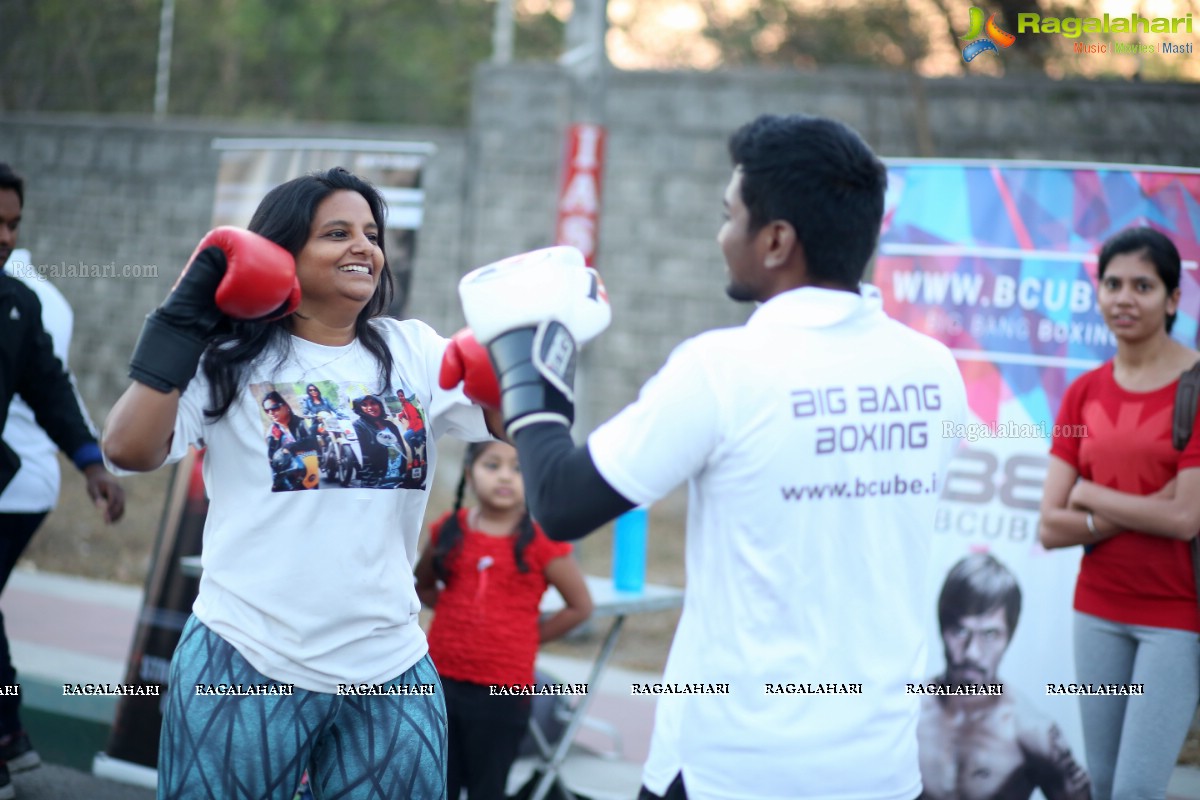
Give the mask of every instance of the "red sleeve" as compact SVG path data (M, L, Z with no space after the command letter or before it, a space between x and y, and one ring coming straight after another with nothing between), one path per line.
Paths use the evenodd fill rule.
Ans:
M1200 467L1200 403L1197 403L1197 413L1193 423L1192 433L1187 444L1179 456L1177 471Z
M1088 373L1076 380L1068 387L1063 397L1052 434L1050 454L1059 458L1079 471L1079 450L1081 439L1071 434L1077 425L1082 425L1082 407L1086 392L1085 384L1092 373Z
M547 537L539 525L535 521L534 526L534 538L528 549L528 562L532 569L542 573L550 562L557 558L571 554L574 546L569 542L562 542L553 540Z

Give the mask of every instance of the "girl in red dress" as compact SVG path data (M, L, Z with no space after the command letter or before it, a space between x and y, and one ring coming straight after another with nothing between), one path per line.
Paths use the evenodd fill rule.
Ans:
M504 442L472 443L467 450L454 509L431 525L431 540L416 566L417 590L423 602L436 610L429 631L429 651L443 684L448 720L447 798L458 799L461 788L467 788L469 800L504 800L507 775L529 722L532 696L511 692L512 687L534 686L534 663L539 643L562 636L590 615L592 603L583 577L571 553L571 544L549 540L528 514L516 449ZM565 608L542 620L538 606L547 587L554 586L564 598ZM464 507L463 496L469 486L476 499L476 507ZM511 690L502 695L494 693L502 686Z

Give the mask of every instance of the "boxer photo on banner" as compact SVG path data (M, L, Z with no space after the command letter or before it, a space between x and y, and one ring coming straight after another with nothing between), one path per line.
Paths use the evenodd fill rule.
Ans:
M986 553L996 565L978 573L1020 588L1020 628L991 608L980 608L974 592L960 593L962 608L939 609L928 616L930 641L946 644L930 651L929 675L954 675L952 639L945 639L947 618L970 647L979 648L990 630L992 658L1004 657L1002 685L1022 721L1047 720L1062 734L1057 768L1037 767L1002 743L983 744L982 729L955 729L959 737L947 737L936 715L923 718L922 765L929 796L949 796L956 785L963 796L996 797L998 789L1040 792L1045 797L1075 796L1075 767L1083 762L1084 744L1078 696L1047 690L1076 681L1072 601L1081 553L1078 547L1048 551L1038 541L1039 511L1052 437L1084 437L1086 430L1060 430L1055 424L1068 384L1115 355L1117 342L1100 313L1096 261L1102 242L1123 229L1148 224L1172 238L1184 258L1174 339L1194 347L1200 306L1200 239L1194 209L1200 197L1200 171L1165 167L1039 162L890 160L888 206L873 277L889 313L949 345L966 380L971 418L960 427L947 423L941 434L961 438L964 443L952 461L935 526L935 574L947 576ZM968 764L986 768L988 778L970 778ZM978 679L980 666L971 656L966 674ZM989 621L983 634L970 628ZM940 706L926 697L927 711ZM930 586L934 598L942 587Z

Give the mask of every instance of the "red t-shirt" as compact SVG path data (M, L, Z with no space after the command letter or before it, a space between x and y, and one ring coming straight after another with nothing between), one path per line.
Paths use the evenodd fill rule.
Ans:
M1064 396L1050 452L1075 468L1083 479L1130 494L1147 495L1156 492L1182 469L1200 467L1200 423L1184 451L1175 451L1171 440L1173 413L1178 381L1152 392L1130 392L1117 385L1111 361L1083 375L1070 385ZM1074 609L1119 623L1171 628L1200 632L1200 618L1189 543L1134 531L1125 531L1099 543L1083 557L1076 587ZM1086 436L1072 438L1069 426L1086 425Z
M534 537L522 555L528 571L518 572L513 545L515 536L493 536L467 528L468 509L461 509L457 518L464 535L460 547L448 560L449 579L439 596L428 635L430 655L441 677L485 685L534 684L534 665L539 643L539 604L548 585L544 570L552 560L572 553L571 544L550 540L535 522ZM430 548L436 545L443 525L451 511L432 524Z
M408 420L408 429L415 432L423 430L424 426L424 421L419 410L415 406L402 392L398 392L397 396L401 404L403 412Z

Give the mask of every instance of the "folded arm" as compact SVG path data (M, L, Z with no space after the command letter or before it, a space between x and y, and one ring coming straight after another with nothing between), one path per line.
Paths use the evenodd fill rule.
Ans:
M1071 490L1069 501L1073 506L1091 511L1106 518L1122 528L1169 538L1188 541L1195 538L1200 528L1200 468L1184 469L1162 489L1151 495L1137 495L1119 491L1086 480L1078 482Z
M1087 524L1087 511L1070 505L1071 492L1078 479L1078 472L1074 467L1056 456L1051 456L1043 489L1038 532L1040 542L1046 549L1095 544L1119 532L1123 528L1101 513L1093 513L1093 523L1097 533L1092 533Z

